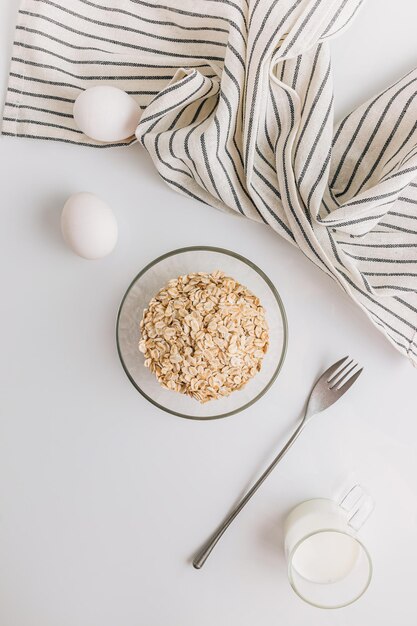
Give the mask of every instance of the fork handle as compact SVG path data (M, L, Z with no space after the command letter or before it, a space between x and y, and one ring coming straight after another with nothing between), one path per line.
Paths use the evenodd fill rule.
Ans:
M306 422L303 420L291 436L287 442L265 471L231 512L215 532L196 555L193 561L194 568L199 569L203 566L213 549L226 530L248 502L279 462L284 456L299 436Z

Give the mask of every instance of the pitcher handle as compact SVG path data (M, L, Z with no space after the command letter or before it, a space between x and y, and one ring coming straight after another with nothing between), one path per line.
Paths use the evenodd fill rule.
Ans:
M371 496L360 484L356 483L344 495L339 502L339 506L347 513L348 523L355 531L358 531L365 523L373 511L375 505Z

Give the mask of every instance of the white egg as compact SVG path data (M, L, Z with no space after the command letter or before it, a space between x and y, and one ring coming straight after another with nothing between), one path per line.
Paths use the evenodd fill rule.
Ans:
M117 221L110 207L102 200L93 194L83 192L71 196L64 205L61 216L61 228L64 239L71 249L78 255L87 259L96 259L104 257L112 251L117 241L118 231Z
M89 137L102 142L116 142L124 140L134 135L141 116L141 110L138 104L128 93L112 86L103 85L92 87L82 92L75 101L73 109L73 114L77 127Z

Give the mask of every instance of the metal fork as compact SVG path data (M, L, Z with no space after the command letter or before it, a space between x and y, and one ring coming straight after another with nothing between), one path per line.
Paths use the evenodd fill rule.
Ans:
M327 369L316 382L308 398L303 419L287 442L269 466L248 492L235 507L216 531L198 552L193 561L193 565L197 570L202 567L215 546L226 530L290 448L313 416L318 414L332 405L350 388L360 375L364 368L357 370L358 364L352 359L348 361L349 357L345 357Z

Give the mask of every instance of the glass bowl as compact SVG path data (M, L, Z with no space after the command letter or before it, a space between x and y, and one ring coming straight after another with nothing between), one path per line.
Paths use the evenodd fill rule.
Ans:
M196 246L172 251L161 256L150 263L134 278L122 300L118 314L116 332L118 352L124 369L128 377L137 390L154 405L165 411L181 417L193 419L214 419L228 416L243 410L255 403L270 387L276 378L282 366L285 356L287 344L287 322L284 307L276 289L268 277L254 264L240 255L230 251L213 247ZM251 290L260 300L264 308L269 328L269 348L263 360L261 371L250 380L243 389L232 392L230 396L213 400L201 405L197 400L177 392L165 389L160 385L155 376L144 364L144 357L138 348L140 336L139 324L144 310L154 295L171 279L186 274L197 272L210 272L220 270Z

